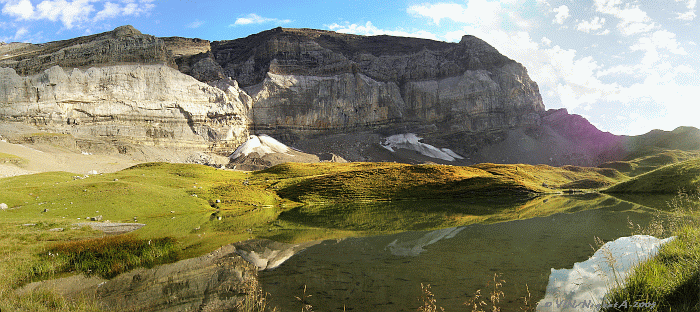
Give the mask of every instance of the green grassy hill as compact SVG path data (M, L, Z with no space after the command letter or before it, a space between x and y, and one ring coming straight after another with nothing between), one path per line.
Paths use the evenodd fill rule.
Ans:
M689 192L695 192L700 186L700 159L697 158L669 165L635 177L627 181L615 185L604 191L608 193L635 193L658 194L676 194L681 190Z

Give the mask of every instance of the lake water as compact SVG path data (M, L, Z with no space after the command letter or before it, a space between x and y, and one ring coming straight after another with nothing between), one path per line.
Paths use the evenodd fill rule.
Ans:
M488 285L497 272L505 282L501 289L505 295L500 304L504 311L517 311L522 304L521 298L527 295L526 284L529 289L533 306L544 297L551 269L572 268L574 263L584 261L594 254L595 236L607 241L632 234L627 219L637 224L647 224L652 218L652 210L644 206L611 198L596 198L594 203L604 203L595 209L569 209L562 207L561 211L576 211L520 220L488 224L480 224L429 231L412 231L398 234L324 241L299 252L275 269L261 271L259 275L264 289L270 293L270 303L284 311L301 310L301 305L295 297L301 297L306 285L307 302L317 311L415 311L420 305L421 284L430 284L438 305L444 307L446 311L472 311L463 304L480 289L485 296L489 291ZM573 206L587 207L594 199L582 199Z

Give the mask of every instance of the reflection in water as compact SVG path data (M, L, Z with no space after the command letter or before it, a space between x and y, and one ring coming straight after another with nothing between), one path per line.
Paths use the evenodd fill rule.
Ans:
M526 283L534 300L543 299L552 268L571 267L573 263L586 260L593 254L594 236L607 241L631 234L627 224L627 218L638 224L647 224L652 217L648 208L607 197L595 201L601 208L487 225L479 224L427 232L407 232L398 234L361 238L350 238L339 241L325 241L299 252L275 269L260 272L260 278L265 290L271 294L271 304L286 312L299 308L295 297L300 296L305 285L310 298L309 303L318 311L413 311L419 306L420 284L431 284L437 303L448 311L465 311L464 302L479 289L486 293L487 283L497 271L507 281L503 288L506 296L502 306L504 311L518 310L522 303L517 299L527 295ZM533 206L526 211L534 212L537 208ZM585 201L581 206L591 205Z
M460 227L458 228L449 228L428 232L420 238L405 242L399 242L398 238L385 247L394 255L399 256L416 256L425 251L424 247L435 243L443 239L447 239L452 238L465 227Z
M537 311L598 311L600 307L595 305L602 303L604 297L610 287L623 284L630 272L633 266L656 254L660 246L672 240L673 238L660 239L644 235L637 235L629 237L623 237L607 243L597 250L594 255L584 262L574 264L572 269L552 270L544 299L537 304Z

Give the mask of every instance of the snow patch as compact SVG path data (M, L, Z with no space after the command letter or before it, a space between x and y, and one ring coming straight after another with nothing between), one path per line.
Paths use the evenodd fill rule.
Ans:
M255 135L251 135L248 140L238 147L230 157L232 160L242 156L246 156L252 153L256 153L261 156L274 153L283 153L293 157L293 155L288 153L291 149L284 144L265 134L257 136Z
M408 133L404 134L400 134L387 137L381 146L392 152L395 152L394 148L400 148L415 151L425 156L449 161L453 161L456 159L464 159L462 157L451 150L446 148L437 148L431 145L419 142L422 138L412 133Z
M537 305L537 311L598 311L603 300L610 287L624 282L631 272L633 267L658 253L659 247L675 238L660 239L645 235L635 235L628 237L623 237L607 243L595 252L593 256L583 262L575 263L572 269L561 269L557 270L552 268L545 296Z

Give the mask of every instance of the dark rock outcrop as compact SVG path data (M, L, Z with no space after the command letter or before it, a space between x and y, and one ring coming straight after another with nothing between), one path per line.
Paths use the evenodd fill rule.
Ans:
M13 68L18 75L24 76L37 74L54 66L60 66L68 69L75 68L85 69L95 66L103 66L125 64L165 64L171 66L175 66L172 56L162 39L149 35L142 34L131 25L118 27L112 31L89 36L80 37L72 39L41 44L33 44L13 43L0 46L0 67L6 67Z

